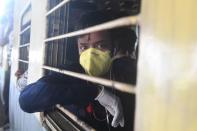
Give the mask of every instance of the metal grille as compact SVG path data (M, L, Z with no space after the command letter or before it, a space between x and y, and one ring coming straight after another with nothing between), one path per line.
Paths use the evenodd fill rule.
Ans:
M30 40L31 24L31 19L26 18L26 16L31 10L31 6L29 3L28 5L25 9L21 17L21 25L20 30L21 28L20 36L19 53L19 69L21 73L23 73L28 69L29 53Z
M132 14L130 16L125 16L115 20L100 24L96 26L90 27L82 30L74 31L75 30L75 26L80 15L85 12L92 10L92 9L97 10L101 9L102 2L100 1L92 1L94 0L80 2L77 0L69 2L69 0L59 1L60 0L56 1L49 0L49 11L46 15L48 24L47 37L44 41L45 41L45 67L42 68L50 70L53 70L49 68L52 67L59 68L59 66L68 62L74 62L78 61L78 54L75 36L103 30L116 28L124 26L129 26L136 25L138 20L137 21L137 16L133 16ZM139 1L130 1L126 0L128 1L120 1L116 2L112 1L107 1L103 3L107 5L102 7L105 8L115 9L115 8L118 4L119 6L118 10L121 11L125 10L129 12L126 7L124 8L123 8L126 3L131 2L129 3L136 2L135 5L139 7ZM134 8L132 12L136 12L134 14L140 13L139 12L139 8L138 8ZM133 89L131 84L131 86L128 86L129 92L131 93ZM119 90L121 88L115 86L114 88ZM62 71L56 70L57 71L61 73L63 73ZM53 6L56 4L58 6ZM119 84L115 84L113 85L117 85ZM55 7L60 7L58 8Z
M45 44L45 56L43 68L46 74L52 71L62 73L70 76L75 77L103 85L116 89L120 91L125 92L132 94L135 94L135 89L133 85L131 85L114 81L99 78L87 76L87 75L64 70L61 69L60 66L65 64L68 62L75 62L79 61L78 54L77 44L75 36L103 30L116 28L126 26L134 26L138 23L137 16L140 11L140 0L71 0L48 0L48 12L46 13L47 23L47 30L46 39L44 40ZM102 23L98 25L81 30L75 31L75 26L78 21L79 16L83 13L89 11L93 10L114 10L122 12L126 12L131 15L118 18L113 20L106 23ZM55 115L49 111L46 116L48 124L53 123L54 125L55 118L58 114ZM58 106L57 108L60 110L64 110L64 113L67 114L67 110L63 108ZM73 120L73 117L67 116L69 120ZM57 121L55 124L59 123ZM89 130L88 128L84 130Z
M59 131L86 131L84 130L92 131L96 131L91 127L89 126L85 123L79 119L70 112L68 111L64 108L59 105L56 105L58 106L54 108L53 111L47 111L45 112L46 122L51 129Z

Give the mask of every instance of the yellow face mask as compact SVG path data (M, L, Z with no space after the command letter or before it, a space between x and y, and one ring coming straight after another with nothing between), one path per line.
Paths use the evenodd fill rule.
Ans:
M80 58L80 62L81 66L85 69L86 73L90 75L91 76L99 76L103 75L108 72L108 71L110 68L112 61L111 63L110 51L102 51L94 48L90 48L81 53Z

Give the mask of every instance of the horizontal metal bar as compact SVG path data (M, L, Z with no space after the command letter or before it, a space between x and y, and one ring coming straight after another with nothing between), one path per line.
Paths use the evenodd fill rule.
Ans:
M69 120L67 120L69 119L65 117L62 113L58 112L56 113L65 119L63 120L66 121L68 123L69 123L70 126L73 126L71 127L77 131L81 131L75 126L77 125L75 125ZM59 108L59 110L60 110L60 109ZM65 113L64 112L64 114L65 114Z
M27 44L19 45L19 48L29 46L31 44L29 43L25 43Z
M31 25L28 26L20 32L20 36L21 35L26 31L29 29L30 29Z
M78 78L89 81L103 85L108 87L111 88L124 92L130 93L131 94L135 94L136 91L134 86L132 86L132 85L119 82L114 81L101 78L89 76L84 74L74 72L65 70L60 70L60 69L48 66L43 66L44 69L46 69L57 72L67 75Z
M20 62L27 63L28 65L29 61L24 60L20 59L19 60Z
M86 131L96 131L96 130L88 125L84 122L82 121L76 116L69 111L59 105L55 106L61 111L64 112L68 117L69 115L69 119L70 118L79 125Z
M45 119L47 126L53 131L59 131L56 129L55 128L51 123L49 120L47 120L52 118L47 117L49 119L47 119ZM53 124L54 124L54 123L53 122ZM60 131L61 131L61 130L60 129Z
M65 0L63 1L57 5L49 11L46 13L46 16L50 15L50 14L58 9L63 6L68 2L71 0Z
M45 39L44 42L47 42L55 40L62 39L67 37L71 37L81 35L87 34L93 32L100 31L104 30L111 29L119 27L134 25L138 24L137 23L137 16L127 16L129 17L125 17L121 18L108 22L98 25L94 26L84 29L80 30L65 34L49 38Z

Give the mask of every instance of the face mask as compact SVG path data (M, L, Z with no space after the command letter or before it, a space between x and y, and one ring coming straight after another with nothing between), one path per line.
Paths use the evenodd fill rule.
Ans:
M110 70L111 62L110 51L102 51L94 48L90 48L81 53L80 58L80 62L81 66L85 69L86 73L92 76L99 76L103 75L108 72L109 68Z

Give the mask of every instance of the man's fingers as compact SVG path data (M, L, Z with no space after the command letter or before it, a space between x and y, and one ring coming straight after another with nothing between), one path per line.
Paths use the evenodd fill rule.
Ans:
M123 127L124 127L124 116L120 122L120 126Z
M117 127L119 123L119 121L120 115L119 110L115 110L115 112L112 122L112 124L110 124L114 127Z
M107 111L109 111L109 112L113 117L115 113L115 112L113 108L109 106L106 107Z

